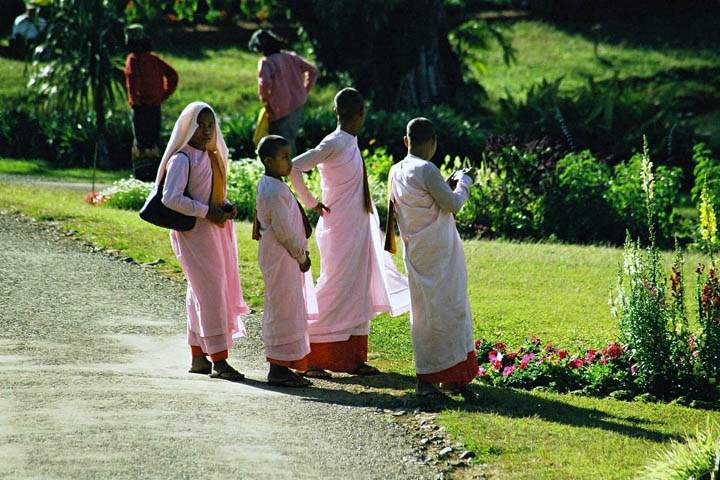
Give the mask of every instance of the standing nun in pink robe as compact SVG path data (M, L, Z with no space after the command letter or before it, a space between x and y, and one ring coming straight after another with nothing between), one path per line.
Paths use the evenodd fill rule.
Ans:
M188 314L187 325L188 342L193 356L191 373L209 374L213 377L239 382L245 377L227 364L228 352L234 339L246 335L241 315L251 312L243 299L238 270L237 245L232 219L237 211L223 212L222 206L226 204L228 151L218 124L216 115L209 105L202 102L193 102L184 109L177 121L159 167L156 183L157 189L165 173L167 175L163 190L163 203L170 209L197 218L195 227L188 231L170 231L170 237L173 250L179 261L188 283L186 301ZM213 365L208 361L205 355L210 355Z
M364 163L357 142L357 134L364 121L364 109L362 97L355 89L345 88L335 96L335 109L339 126L315 148L295 158L290 179L303 204L322 214L315 231L321 259L321 270L316 289L319 319L309 321L308 329L311 343L308 376L325 377L329 375L325 370L358 374L377 374L378 370L366 364L370 321L377 313L386 312L396 316L409 311L410 301L407 279L399 273L390 256L384 251L377 212L370 197ZM319 202L311 193L304 183L301 172L308 171L317 166L320 173L323 202Z

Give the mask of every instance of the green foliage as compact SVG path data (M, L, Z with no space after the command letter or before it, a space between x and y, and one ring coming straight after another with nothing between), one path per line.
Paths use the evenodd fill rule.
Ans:
M247 158L240 160L230 162L228 170L228 190L227 194L228 200L237 205L239 219L250 220L254 219L255 199L256 189L258 182L264 171L264 169L260 161L252 158Z
M109 0L64 0L55 3L43 41L36 49L32 77L28 85L52 113L60 112L83 116L91 112L94 114L96 150L101 166L107 166L106 126L107 116L122 88L124 77L119 67L124 25L122 3Z
M695 204L699 204L702 190L706 189L716 203L720 198L720 163L713 155L712 151L703 143L698 143L693 148L692 158L694 165L693 173L694 177L694 183L691 190L692 198ZM715 210L717 210L720 205L714 203Z
M144 182L131 178L115 181L110 187L101 192L103 200L101 205L114 208L139 211L144 204L153 187L153 183L149 182Z
M646 466L639 478L643 480L685 480L689 479L704 480L713 480L720 477L720 438L716 424L711 424L708 418L707 426L702 430L698 427L694 435L687 435L683 442L673 441L661 451L656 454L654 459Z
M540 237L543 231L544 219L544 196L551 182L556 153L551 146L543 142L539 142L522 147L500 138L496 145L490 145L485 155L479 182L481 191L472 195L471 201L478 206L474 210L479 216L472 218L472 226L463 226L463 231L468 233L484 226L492 235L513 238Z
M545 216L546 231L564 240L585 243L603 239L618 243L621 238L622 227L615 216L607 197L607 193L611 173L607 165L597 160L589 151L568 154L559 161L554 171L553 188L548 192Z
M635 154L629 161L620 163L614 167L614 174L607 193L607 197L613 210L623 226L635 237L648 238L649 226L641 178L642 154ZM673 208L679 203L680 185L682 174L681 170L676 167L659 166L655 173L654 207L653 211L657 221L657 241L662 245L668 247L672 245L674 235L677 231L676 216Z

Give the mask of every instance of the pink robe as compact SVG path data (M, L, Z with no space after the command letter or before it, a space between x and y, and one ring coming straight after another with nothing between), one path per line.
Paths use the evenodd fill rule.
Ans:
M371 215L365 209L363 191L363 162L357 142L357 138L338 128L324 139L317 147L295 158L290 179L304 206L314 207L318 202L304 184L301 172L308 171L317 166L320 173L323 202L331 211L320 218L316 230L316 237L320 252L321 268L316 290L320 318L309 322L310 343L344 342L354 335L369 335L370 319L380 312L390 312L394 317L410 310L410 301L407 279L399 273L389 254L383 250L383 242L376 209Z
M227 350L233 345L233 338L245 336L245 328L241 316L250 312L243 298L238 271L237 244L232 221L227 221L223 229L206 219L212 184L212 173L210 159L206 152L187 145L180 150L189 156L178 153L173 155L168 162L167 175L163 193L163 203L170 208L184 214L198 217L195 228L187 232L170 231L170 237L173 250L181 265L188 283L186 300L188 315L187 328L189 344L201 347L205 353L211 354ZM192 199L183 195L186 185ZM188 182L188 159L191 167Z
M258 260L265 284L265 294L262 335L266 350L266 357L276 360L293 361L301 359L310 353L310 344L307 329L307 323L310 318L317 318L317 304L310 272L301 273L298 261L304 261L307 245L307 241L300 208L288 186L280 180L263 174L258 184L256 196L256 211L261 233Z

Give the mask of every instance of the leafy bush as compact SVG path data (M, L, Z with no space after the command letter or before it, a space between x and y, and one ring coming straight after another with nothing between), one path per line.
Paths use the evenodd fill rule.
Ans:
M238 161L231 161L228 170L228 190L227 194L228 200L237 205L238 213L238 219L247 220L252 220L254 214L256 189L258 182L264 171L261 161L250 158L246 158Z
M622 240L622 227L615 216L607 197L607 192L610 181L610 169L603 163L598 161L588 150L578 153L570 153L559 161L554 172L553 187L549 192L546 203L545 220L545 231L551 233L564 240L575 242L591 242L599 240L607 240L617 243Z
M131 178L115 181L110 187L101 192L101 199L99 203L102 205L114 208L139 211L142 207L153 188L153 182L145 182Z
M607 193L607 197L615 214L623 226L635 237L642 237L647 238L649 228L645 197L642 186L643 154L635 154L629 161L620 163L614 167L614 174ZM682 172L678 167L659 166L654 173L653 211L657 221L656 233L658 242L664 246L671 246L676 228L676 216L674 209L679 200Z
M518 147L514 139L506 137L491 137L482 163L479 192L471 193L467 212L459 215L462 232L467 233L487 230L491 235L512 238L538 238L542 236L544 221L544 199L552 180L552 172L560 154L555 146L544 140Z
M708 426L702 431L698 427L694 435L686 437L684 442L672 441L665 450L657 453L654 458L645 468L639 478L646 480L684 480L688 479L707 480L717 479L720 475L720 438L718 434L716 425L711 425L708 420Z

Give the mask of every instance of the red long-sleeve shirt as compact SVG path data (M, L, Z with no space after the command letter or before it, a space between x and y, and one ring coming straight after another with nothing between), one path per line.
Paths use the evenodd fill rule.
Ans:
M155 106L159 105L173 93L177 87L178 81L178 74L171 66L152 53L148 52L131 53L127 56L125 67L126 86L128 97L128 102L131 107L138 105L150 105Z

